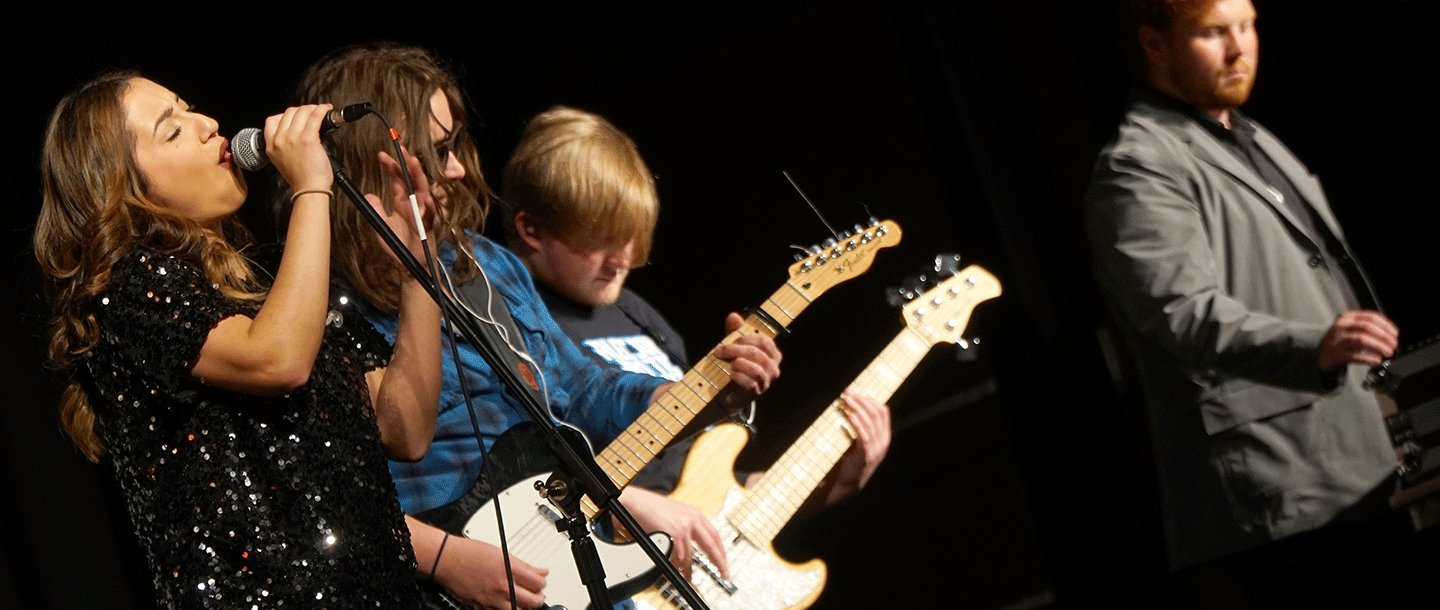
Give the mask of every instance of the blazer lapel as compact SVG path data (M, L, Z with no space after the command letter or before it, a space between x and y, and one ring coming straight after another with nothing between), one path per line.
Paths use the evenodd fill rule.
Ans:
M1252 169L1240 161L1200 125L1192 121L1187 121L1185 129L1185 135L1195 156L1229 174L1254 192L1258 198L1270 207L1285 220L1294 234L1301 237L1312 252L1319 252L1320 248L1314 237L1307 233L1304 225L1294 215L1290 207L1282 202L1279 195L1261 180ZM1307 175L1304 180L1296 180L1288 167L1281 168L1307 199L1311 197L1310 180ZM1327 212L1324 216L1328 225L1334 225ZM1263 149L1273 159L1277 157L1267 149ZM1289 154L1279 155L1289 161Z
M1257 123L1255 138L1256 144L1276 165L1295 187L1300 194L1323 221L1334 236L1343 241L1344 237L1337 220L1328 206L1328 202L1319 183L1288 149L1275 137Z

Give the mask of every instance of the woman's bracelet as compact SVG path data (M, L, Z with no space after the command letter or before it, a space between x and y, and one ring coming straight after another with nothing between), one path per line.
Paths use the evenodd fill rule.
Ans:
M292 206L295 203L299 196L314 193L327 195L328 198L333 198L333 192L329 190L313 189L299 190L292 194L291 201Z
M437 569L446 544L450 536L451 535L447 532L442 540L442 542L437 551L429 576L433 581L436 569Z

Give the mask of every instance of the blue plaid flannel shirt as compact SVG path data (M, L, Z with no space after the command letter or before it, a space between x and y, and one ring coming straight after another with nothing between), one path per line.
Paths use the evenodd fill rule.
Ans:
M666 380L599 365L579 350L554 321L534 288L529 272L515 255L484 236L474 236L473 252L514 317L530 355L540 367L553 415L583 430L596 450L612 440L647 408L655 389ZM403 511L410 515L449 503L463 495L478 478L482 465L473 427L461 392L456 366L447 343L444 347L441 396L434 440L423 460L413 463L389 462ZM529 417L472 345L463 341L457 345L487 451L501 433ZM393 344L398 321L397 316L361 307L368 320ZM440 258L443 265L454 260L455 251L443 248Z

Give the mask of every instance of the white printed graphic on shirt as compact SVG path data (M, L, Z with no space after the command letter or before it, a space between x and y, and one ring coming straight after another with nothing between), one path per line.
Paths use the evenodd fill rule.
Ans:
M585 340L583 344L606 361L630 372L646 374L674 381L679 381L685 372L674 365L664 351L648 335L641 335L596 338Z

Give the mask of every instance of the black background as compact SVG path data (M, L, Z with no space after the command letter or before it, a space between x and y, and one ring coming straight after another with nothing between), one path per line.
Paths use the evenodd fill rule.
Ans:
M903 326L882 294L939 252L956 252L998 275L1006 294L978 308L967 335L982 337L979 360L958 363L953 347L936 348L892 399L896 434L889 457L865 492L824 513L796 521L776 543L794 561L819 556L830 566L830 583L815 608L866 607L897 602L980 608L1170 606L1176 599L1165 578L1146 434L1095 293L1079 229L1079 203L1092 161L1122 112L1127 81L1122 39L1109 4L1058 0L939 2L805 1L712 3L696 7L407 3L334 14L298 5L111 7L81 10L63 3L27 3L28 16L10 15L3 27L10 125L0 137L6 188L3 286L9 293L1 367L7 375L0 449L0 608L148 608L154 603L148 574L105 468L88 464L63 435L55 415L57 386L43 364L44 311L29 241L39 205L38 152L47 113L64 93L107 68L137 68L216 118L227 135L283 108L303 67L337 46L383 39L425 46L459 69L486 170L496 177L527 118L557 102L601 113L633 136L658 180L663 208L651 264L633 274L630 284L670 318L697 354L719 340L724 313L757 304L785 281L793 249L823 240L829 233L780 174L788 170L832 224L845 229L871 215L900 224L904 240L879 254L870 271L817 299L782 343L784 376L762 402L760 435L740 458L742 468L766 466ZM1431 172L1437 65L1426 2L1379 0L1360 10L1310 3L1259 2L1263 68L1247 112L1280 136L1323 180L1333 207L1408 345L1436 334ZM273 223L255 201L240 212L261 240L274 239Z

